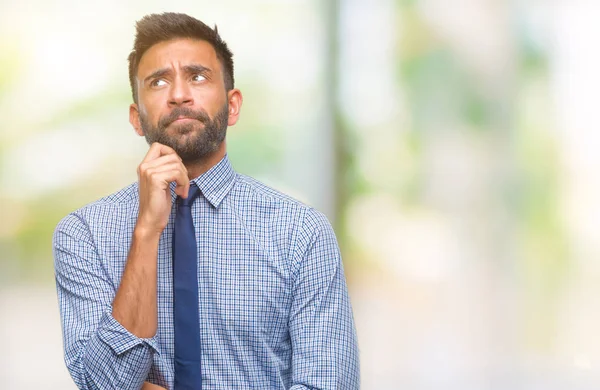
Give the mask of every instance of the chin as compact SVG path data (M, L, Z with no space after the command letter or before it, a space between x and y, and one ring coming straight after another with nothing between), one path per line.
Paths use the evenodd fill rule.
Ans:
M174 139L178 144L182 139L187 141L192 137L199 137L204 131L204 127L196 124L179 124L172 127L168 133L170 137Z

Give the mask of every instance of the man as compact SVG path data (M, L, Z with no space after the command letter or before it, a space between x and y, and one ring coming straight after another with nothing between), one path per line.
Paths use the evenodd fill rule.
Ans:
M217 32L196 19L183 14L148 15L139 21L133 50L129 57L129 73L134 102L130 107L130 121L136 132L152 145L138 168L138 182L69 214L58 224L53 239L57 288L61 314L67 368L79 389L354 389L359 387L359 367L355 330L339 251L333 230L324 215L232 169L226 154L225 130L237 122L242 104L242 93L234 87L232 54Z

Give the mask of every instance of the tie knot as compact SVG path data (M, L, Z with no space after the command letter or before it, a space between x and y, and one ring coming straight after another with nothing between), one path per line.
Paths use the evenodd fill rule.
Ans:
M198 196L200 193L200 189L194 183L190 183L190 186L187 198L183 198L178 196L177 198L181 206L191 206L191 205Z

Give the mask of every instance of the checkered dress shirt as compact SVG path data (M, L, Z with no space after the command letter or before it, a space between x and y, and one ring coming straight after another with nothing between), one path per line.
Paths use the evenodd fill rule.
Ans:
M359 389L359 363L355 328L340 255L334 232L323 214L246 176L235 173L226 155L218 164L194 180L202 192L192 208L198 246L198 280L203 389ZM174 381L172 237L175 204L166 228L161 236L158 251L158 330L154 338L137 338L113 318L111 304L118 288L126 262L139 207L138 185L135 183L109 196L92 203L68 215L57 225L53 239L56 281L62 324L66 366L79 389L139 389L145 380L172 390Z

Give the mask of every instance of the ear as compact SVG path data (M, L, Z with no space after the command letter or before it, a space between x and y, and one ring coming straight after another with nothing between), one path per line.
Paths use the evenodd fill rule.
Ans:
M144 133L142 128L141 125L139 117L139 110L137 104L134 103L130 105L129 116L129 120L135 131L139 136L144 136Z
M241 108L243 101L242 92L238 89L233 89L228 92L229 111L228 122L228 126L232 126L236 124L239 118Z

